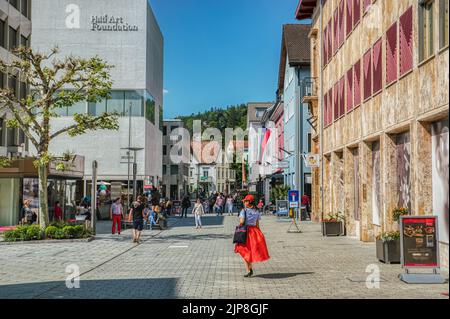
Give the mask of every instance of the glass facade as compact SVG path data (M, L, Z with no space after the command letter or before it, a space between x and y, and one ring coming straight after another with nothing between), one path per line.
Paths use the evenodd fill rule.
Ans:
M60 116L72 116L76 114L83 114L87 112L91 115L96 116L100 116L106 112L111 113L115 112L119 114L119 116L127 117L131 115L131 117L146 117L150 122L155 123L155 101L151 95L147 91L138 90L134 91L114 91L110 92L109 97L98 102L87 102L85 101L79 102L72 106L67 108L56 109L54 112Z

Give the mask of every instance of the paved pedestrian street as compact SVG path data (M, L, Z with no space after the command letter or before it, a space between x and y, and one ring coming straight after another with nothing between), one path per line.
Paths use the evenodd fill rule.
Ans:
M356 298L437 298L448 299L442 294L448 292L448 285L408 285L399 281L400 265L388 265L377 262L375 255L375 245L344 237L322 237L319 224L307 222L301 224L302 233L287 233L289 221L279 221L275 216L263 216L261 224L267 240L271 261L255 265L255 277L244 279L245 268L240 256L233 253L232 234L238 217L206 215L203 219L205 228L196 231L192 217L185 219L173 218L169 220L170 229L163 231L144 231L142 245L131 244L131 230L125 230L120 237L108 234L110 222L99 222L99 236L92 242L30 244L0 244L0 298L183 298L218 298L222 299L237 298ZM78 265L80 273L80 288L66 288L67 265ZM380 279L371 285L379 284L379 288L368 289L366 285L366 268L371 265L370 272L379 267Z

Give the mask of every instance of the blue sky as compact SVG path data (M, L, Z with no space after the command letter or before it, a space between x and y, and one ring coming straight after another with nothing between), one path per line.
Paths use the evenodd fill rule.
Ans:
M165 119L207 110L213 107L221 107L253 101L273 101L275 97L280 55L282 25L286 23L299 23L294 18L298 0L149 0L164 36L165 45L164 86L167 91L164 97Z

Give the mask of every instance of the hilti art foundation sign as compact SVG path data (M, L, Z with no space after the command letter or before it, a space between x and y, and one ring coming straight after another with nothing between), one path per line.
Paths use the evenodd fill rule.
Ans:
M123 17L115 16L110 16L106 14L99 16L92 16L91 21L91 31L95 31L130 32L135 32L139 31L138 25L133 25L128 23Z

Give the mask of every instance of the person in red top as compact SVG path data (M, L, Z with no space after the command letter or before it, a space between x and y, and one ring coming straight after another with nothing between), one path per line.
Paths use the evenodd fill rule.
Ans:
M60 202L58 201L55 202L54 213L54 220L57 221L61 221L62 219L62 210L60 206Z
M310 199L308 195L306 194L304 194L301 199L301 205L306 207L306 211L309 217L309 219L311 218L310 215L311 210L310 207Z

